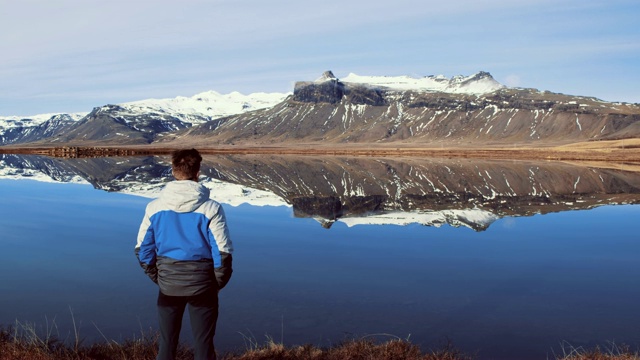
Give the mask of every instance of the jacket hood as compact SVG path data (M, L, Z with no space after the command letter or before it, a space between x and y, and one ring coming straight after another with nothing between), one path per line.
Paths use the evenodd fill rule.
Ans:
M167 183L161 192L158 199L169 209L180 213L193 211L209 199L210 193L209 189L208 189L199 183L189 180L180 180Z

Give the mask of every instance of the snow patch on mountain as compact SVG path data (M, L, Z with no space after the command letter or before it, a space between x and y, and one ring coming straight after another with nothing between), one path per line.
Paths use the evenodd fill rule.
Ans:
M361 84L382 87L392 90L404 91L411 90L429 92L440 92L478 95L492 92L504 88L505 86L496 81L488 72L479 72L470 76L457 75L451 78L447 78L443 75L429 76L418 78L407 76L399 76L395 77L387 76L362 76L352 73L346 77L339 80L344 83Z
M244 95L238 92L234 92L227 94L223 94L213 91L208 91L189 97L180 96L175 98L165 99L150 99L119 104L119 106L127 110L132 113L142 114L149 113L160 113L181 118L184 114L195 115L205 118L213 119L271 107L283 101L291 93L265 93L263 92Z
M97 111L113 111L118 116L126 116L149 115L150 118L166 116L170 116L191 123L201 123L213 119L271 107L283 101L291 93L266 93L262 92L245 95L238 92L223 94L213 91L208 91L189 97L179 96L175 98L161 99L149 99L113 105L107 105L97 108ZM19 127L26 128L34 127L53 119L66 117L71 120L78 121L90 113L59 114L42 114L30 116L0 116L0 136L10 129Z
M28 116L0 116L0 134L3 134L8 129L20 127L30 127L37 126L44 123L49 120L63 119L65 118L76 121L81 119L89 113L77 113L65 114L49 113L47 114L43 114Z
M78 120L87 115L87 112L82 112L80 113L63 114L61 113L51 113L43 114L28 116L0 116L0 121L13 122L11 123L28 122L33 123L37 125L56 117L67 115L73 119Z
M179 96L175 98L161 99L150 99L117 104L117 108L112 105L102 106L106 110L115 110L117 116L127 116L146 115L150 118L173 117L187 123L196 124L201 123L214 119L272 107L286 99L292 93L266 93L262 92L246 95L236 92L221 94L215 91L206 91L190 97ZM455 76L449 79L441 75L418 78L407 76L362 76L351 73L345 78L338 80L331 71L326 71L314 82L340 81L344 83L361 84L386 88L392 90L408 90L472 94L482 94L491 92L505 87L499 83L487 72L479 72L471 76ZM0 116L0 137L10 129L19 127L26 128L37 126L49 120L64 117L68 119L77 121L84 118L89 112L66 114L42 114L30 116Z

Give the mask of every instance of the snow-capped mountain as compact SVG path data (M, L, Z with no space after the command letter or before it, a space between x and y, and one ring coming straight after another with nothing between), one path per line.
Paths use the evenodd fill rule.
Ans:
M11 130L0 130L0 144L32 143L41 145L114 146L152 143L157 146L266 145L320 144L324 146L356 143L374 146L401 144L418 146L429 145L456 146L460 144L502 146L516 143L546 146L588 141L640 137L640 104L610 103L593 98L561 94L533 89L508 88L500 84L487 72L481 71L473 75L448 78L441 75L417 78L406 76L365 76L350 74L340 80L329 70L314 81L298 81L292 93L220 94L213 91L174 99L148 100L97 107L76 123L33 131L30 127L34 122L20 124L12 119Z
M442 76L432 76L421 78L348 75L345 79L339 79L329 70L313 81L300 81L295 84L293 95L275 106L247 114L240 114L217 120L172 133L157 139L159 146L169 146L172 142L213 145L217 144L250 145L273 145L319 144L323 146L347 144L362 144L375 147L398 144L413 146L429 145L456 146L463 144L480 146L488 144L492 146L519 144L559 145L576 142L640 137L640 104L610 103L593 98L567 95L532 89L509 88L499 84L488 72L479 72L470 76L458 76L448 79Z
M442 75L417 78L406 76L391 77L387 76L362 76L351 73L345 78L340 79L343 83L352 84L364 84L370 86L375 86L391 90L405 91L410 90L426 92L439 92L457 94L468 94L479 95L493 92L500 89L505 88L505 86L496 81L488 72L480 72L470 76L457 75L449 79Z
M57 133L61 132L64 127L78 121L86 115L86 113L75 113L71 114L43 114L26 117L12 116L4 117L0 117L0 145L5 144L30 142L38 140L42 138L52 136Z
M93 141L125 143L151 142L157 134L183 129L215 119L270 107L284 100L290 94L284 93L257 93L246 95L236 92L221 94L214 91L208 91L189 97L180 97L165 99L151 99L97 107L88 113L64 114L47 114L24 117L11 116L7 117L0 117L0 145L35 142L45 139L54 144L60 144L69 141Z
M150 99L119 104L123 111L127 111L132 114L142 114L159 113L175 117L187 122L195 124L214 119L260 109L271 107L285 99L290 93L253 93L248 95L244 95L238 92L234 92L227 94L223 94L213 91L209 91L197 94L191 97L178 97L171 99Z
M50 113L46 114L42 114L30 116L0 116L0 124L3 129L8 129L16 127L27 126L35 126L41 124L50 119L55 118L59 118L62 116L68 117L74 120L78 120L85 116L87 113L59 114L55 113Z
M438 92L456 94L472 94L477 95L489 93L506 87L497 81L487 72L481 71L470 76L458 75L451 78L447 78L443 75L429 76L418 78L407 76L361 76L350 72L346 77L339 79L334 75L332 71L325 71L319 78L314 81L316 84L333 81L340 82L354 86L360 85L370 87L374 87L387 90L429 92Z

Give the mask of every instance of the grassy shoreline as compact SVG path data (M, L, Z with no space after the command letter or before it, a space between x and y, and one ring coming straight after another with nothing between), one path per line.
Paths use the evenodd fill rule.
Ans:
M218 360L265 360L269 359L294 360L392 359L397 360L474 360L475 356L466 354L457 349L450 343L445 344L438 349L424 351L410 341L401 339L393 339L381 342L377 342L367 338L361 338L346 341L331 347L318 347L313 345L285 346L271 340L262 345L253 342L244 351L219 354ZM10 328L6 329L0 328L0 360L155 360L157 345L157 334L144 334L139 338L130 339L123 342L107 341L85 345L77 338L71 343L66 343L52 336L39 337L31 328ZM568 348L560 355L553 358L557 360L640 360L640 352L634 351L627 347L614 345L606 349L597 348L592 349ZM180 345L177 360L193 359L193 353L186 345Z
M515 160L540 160L610 162L640 164L640 139L628 139L624 140L597 141L553 146L535 146L531 144L519 146L447 146L443 147L433 146L422 146L414 144L293 144L280 146L248 145L223 145L215 146L200 144L184 145L189 147L193 145L199 149L202 154L210 155L251 154L273 155L350 156L366 156L377 157L400 156L451 158L502 159ZM34 154L66 158L87 157L122 156L165 155L173 151L175 147L152 145L111 146L36 146L10 146L0 146L0 154Z

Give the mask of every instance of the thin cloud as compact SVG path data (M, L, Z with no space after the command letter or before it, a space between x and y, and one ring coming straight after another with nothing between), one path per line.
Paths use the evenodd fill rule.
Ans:
M502 0L469 0L439 1L397 0L391 7L388 1L339 0L311 1L278 0L266 2L261 0L111 1L84 0L26 1L8 2L0 16L4 30L0 35L4 55L0 59L0 100L2 116L27 111L74 111L111 102L194 94L205 90L250 92L255 91L290 91L292 82L317 77L323 70L334 70L339 77L352 72L368 75L466 75L480 70L489 71L497 78L508 82L510 75L519 74L523 87L539 86L549 90L558 80L544 74L600 64L604 67L614 61L618 66L608 77L624 79L616 91L620 94L631 93L631 82L639 82L637 65L622 60L640 56L639 42L640 32L636 27L613 26L640 17L639 7L629 0L584 2L575 0L517 2ZM616 93L597 83L603 81L594 76L591 94ZM47 94L55 98L56 110L47 107ZM566 84L579 83L577 79L566 77ZM536 79L536 83L524 83L526 79Z

